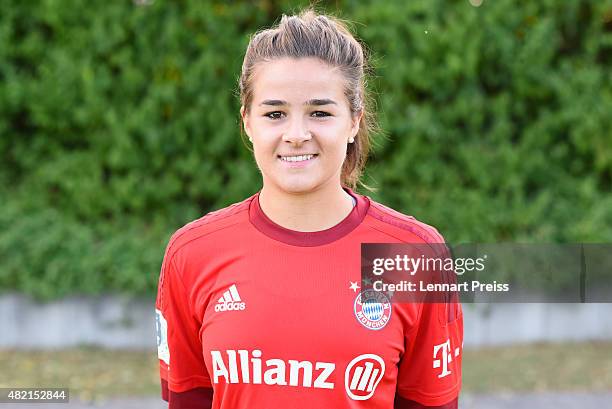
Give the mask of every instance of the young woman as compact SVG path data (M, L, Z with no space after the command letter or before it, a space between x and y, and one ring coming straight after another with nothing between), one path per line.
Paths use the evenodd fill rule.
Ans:
M240 79L241 117L263 179L263 189L245 200L209 214L180 228L168 243L161 271L156 306L162 395L172 408L456 408L461 376L462 316L460 307L429 303L390 304L386 295L377 296L367 312L360 285L360 243L444 243L436 229L354 192L368 154L371 123L365 102L364 53L361 46L339 20L308 10L296 16L284 16L278 26L253 36L246 52Z

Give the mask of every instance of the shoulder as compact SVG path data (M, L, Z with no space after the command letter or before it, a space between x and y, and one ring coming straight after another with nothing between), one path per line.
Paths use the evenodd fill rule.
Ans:
M215 240L232 228L248 220L248 212L250 203L254 195L239 202L234 203L226 207L208 213L201 217L186 224L174 232L169 240L166 252L168 256L172 257L177 252L186 246L200 243L204 241Z
M386 234L394 237L403 242L420 242L430 244L445 243L445 239L435 227L417 219L411 215L404 214L400 212L373 200L369 198L370 204L368 214L369 226Z

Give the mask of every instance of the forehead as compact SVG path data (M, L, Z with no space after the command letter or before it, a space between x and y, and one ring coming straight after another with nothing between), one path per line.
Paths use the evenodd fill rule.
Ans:
M288 58L283 58L257 64L253 80L253 100L255 104L267 99L283 99L290 103L313 98L330 98L340 101L344 94L344 79L339 69L314 58L302 58L298 59Z

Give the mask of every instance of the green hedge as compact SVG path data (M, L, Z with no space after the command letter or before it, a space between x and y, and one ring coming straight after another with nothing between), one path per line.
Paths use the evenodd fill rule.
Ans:
M138 294L154 292L164 245L174 229L206 212L245 198L260 188L260 176L239 135L237 79L249 34L306 3L272 1L219 3L210 1L134 2L50 1L26 2L6 0L0 8L0 287L49 298L77 292L123 291ZM612 241L612 0L523 2L494 0L475 8L467 1L344 1L322 8L357 23L353 27L372 50L376 76L370 80L386 136L380 139L365 180L379 189L372 197L438 227L450 242L507 241L537 242Z

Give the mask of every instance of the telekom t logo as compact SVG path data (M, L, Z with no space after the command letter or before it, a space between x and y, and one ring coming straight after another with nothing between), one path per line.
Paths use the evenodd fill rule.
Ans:
M453 355L451 351L451 347L449 338L443 344L434 345L433 352L433 368L438 368L442 367L442 372L438 376L438 378L442 378L452 373L448 368L449 363L451 363L453 359ZM456 347L454 353L455 357L459 356L460 348ZM441 354L441 359L437 359L439 354Z
M348 365L345 371L345 389L349 397L354 400L366 400L372 397L378 384L381 380L385 371L385 364L382 358L374 354L363 354L353 359Z

